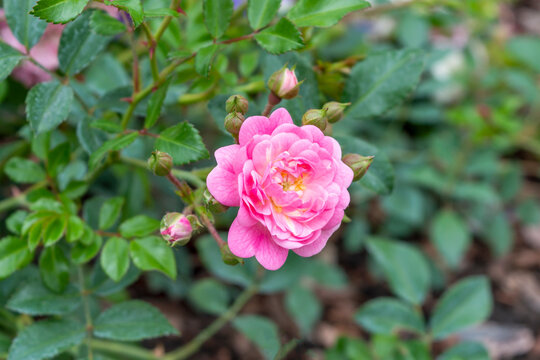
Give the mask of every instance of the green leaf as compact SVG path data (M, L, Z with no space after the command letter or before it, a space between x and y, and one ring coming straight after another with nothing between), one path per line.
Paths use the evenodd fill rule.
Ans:
M142 5L141 0L113 0L111 1L105 1L106 4L114 6L121 10L128 12L131 17L135 27L138 27L144 20L144 14Z
M233 326L239 331L244 334L244 336L256 344L266 359L273 359L279 351L281 345L280 344L278 329L274 322L273 322L267 318L257 315L240 315L233 322Z
M101 207L99 214L99 229L105 230L113 226L119 217L121 213L122 208L124 204L124 197L116 197L106 200Z
M282 18L279 22L255 35L255 38L259 45L269 52L274 54L278 54L298 49L304 46L304 44L302 36L298 29L286 18Z
M74 242L78 240L82 237L84 233L85 225L82 219L81 220L78 216L72 215L68 217L68 220L66 232L66 240L69 242Z
M359 0L334 0L330 1L324 0L299 0L296 4L289 12L287 16L292 21L298 26L314 26L327 27L336 24L342 17L351 12L370 7L370 5L367 1Z
M211 35L215 38L220 38L224 34L228 27L233 13L234 5L232 0L203 0L203 7L204 21L207 28Z
M90 0L39 0L31 12L31 14L48 22L57 23L66 23L72 20L82 12L89 1Z
M5 165L4 171L9 178L15 182L20 183L34 183L45 180L46 174L42 167L38 164L30 160L18 157L12 157Z
M22 234L22 226L26 217L29 213L23 210L18 210L14 212L6 219L6 227L9 231L13 233L13 234L20 235Z
M416 332L420 334L424 333L424 322L420 313L409 304L397 299L391 298L378 298L368 302L357 311L355 315L356 322L370 332L376 334L384 334L388 335L395 334L401 330L408 330Z
M431 225L430 232L430 237L438 251L452 268L458 267L464 254L470 245L471 237L466 223L461 219L457 213L451 210L441 210L435 217Z
M428 263L422 254L416 247L401 241L396 241L373 237L368 239L367 246L370 254L381 268L393 292L400 297L414 304L422 304L430 285L430 272Z
M207 78L211 67L214 56L218 48L218 44L213 44L200 49L197 54L195 58L195 68L198 73L202 76Z
M489 354L483 345L479 343L471 342L462 342L455 345L446 351L437 358L437 360L490 360L491 358Z
M335 136L335 138L340 144L343 154L352 153L356 153L365 156L375 156L374 160L365 175L359 182L361 185L381 195L386 195L392 192L394 185L394 172L393 167L388 158L385 154L380 152L376 147L364 141L354 137L348 136Z
M0 41L0 81L2 81L10 75L13 70L24 57L21 53L10 46Z
M172 156L174 164L179 165L185 164L190 162L208 158L209 154L198 131L190 124L186 122L182 122L161 132L155 144L156 149L167 153Z
M144 127L146 129L150 128L154 125L161 113L162 106L167 94L168 89L171 81L169 80L160 86L152 95L148 103L147 112Z
M89 161L89 168L94 169L98 166L102 159L106 156L109 151L118 151L128 146L139 136L139 132L132 132L127 134L123 134L115 138L109 140L104 143L90 156Z
M100 263L103 270L110 278L116 282L120 281L128 271L130 262L129 253L129 243L123 238L114 237L107 240L100 257Z
M85 336L86 332L84 325L74 321L65 319L67 320L43 320L32 324L23 329L14 340L10 348L8 360L39 360L52 357L81 343Z
M156 8L154 9L144 10L144 18L161 17L171 16L174 17L179 17L180 14L176 11L170 8Z
M142 301L132 300L115 305L101 313L96 320L94 324L94 335L98 337L108 339L120 341L135 341L169 335L174 335L178 334L177 330L173 327L158 309Z
M524 65L540 73L540 64L538 61L540 54L540 40L538 37L530 35L532 36L516 36L511 38L506 45L506 51L514 58L519 62Z
M70 87L62 85L59 81L55 80L50 82L40 83L33 87L28 93L26 99L26 111L28 120L33 131L37 134L51 130L55 128L67 118L71 109L73 98L73 91Z
M215 315L219 315L227 310L230 297L226 287L221 283L214 279L210 278L206 278L198 281L189 289L188 297L189 301L202 311Z
M51 177L55 178L68 163L69 164L71 151L70 146L68 142L64 142L56 146L48 152L47 157L47 171Z
M51 247L46 247L41 254L39 261L40 273L44 284L53 291L60 293L64 291L69 282L69 263L61 248L57 246L53 246Z
M58 53L59 66L62 71L69 75L74 75L79 73L94 60L105 47L109 41L111 37L104 36L92 31L90 21L93 11L87 11L65 27L62 33Z
M94 258L98 253L101 248L102 242L102 237L96 234L97 233L92 233L91 241L89 244L81 242L77 242L73 247L71 251L71 258L74 263L79 264L84 264L88 262Z
M170 278L175 279L176 277L176 265L174 255L171 248L166 244L164 240L158 237L153 236L134 240L130 244L130 253L134 263L137 267L144 271L158 270L169 276Z
M0 279L7 277L17 270L27 265L33 259L33 252L30 251L25 241L17 237L12 236L8 236L0 239Z
M279 9L282 0L248 0L248 19L251 26L255 31L269 24L276 14Z
M48 247L53 245L60 240L61 236L62 237L67 226L67 218L63 216L52 216L50 222L43 226L43 240L44 246Z
M81 295L79 290L75 287L68 287L65 292L59 294L52 292L48 289L39 281L25 282L9 300L6 306L9 309L17 312L34 316L53 315L61 315L70 313L77 309L81 304Z
M492 252L497 256L501 256L507 253L511 249L513 241L513 231L512 227L504 211L496 214L488 220L487 225L484 226L483 231L483 239L489 246Z
M4 0L3 3L7 22L11 31L18 41L27 49L31 49L41 38L47 26L46 22L29 14L37 0Z
M128 238L138 236L140 237L148 235L155 231L159 229L160 225L160 221L149 217L145 215L138 215L136 216L124 221L119 227L119 231L122 236Z
M456 332L480 323L488 318L492 310L493 304L489 282L487 278L483 276L472 276L458 282L448 289L442 296L436 305L430 323L431 332L435 339L442 339Z
M304 337L309 335L313 330L314 326L320 319L322 315L322 308L321 304L314 293L308 289L300 286L293 286L286 292L285 299L285 306L288 313L294 320L300 330L300 332Z
M353 104L347 109L347 115L355 119L364 119L379 116L402 103L418 84L423 70L424 62L423 51L414 49L406 50L392 50L370 56L365 60L355 65L346 84L345 94L346 100Z
M94 11L90 18L90 26L92 30L96 33L100 35L107 36L112 36L117 35L126 31L127 29L125 25L120 21L113 17L109 15L104 11Z

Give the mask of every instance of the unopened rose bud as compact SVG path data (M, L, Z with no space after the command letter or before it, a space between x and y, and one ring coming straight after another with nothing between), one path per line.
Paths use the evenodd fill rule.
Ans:
M169 174L172 168L173 162L172 157L168 154L164 152L158 151L153 151L147 162L149 168L155 175L160 176L165 176Z
M225 128L237 141L238 139L240 129L245 119L243 115L241 113L235 112L230 112L226 117L224 122Z
M245 262L240 258L236 256L231 252L229 247L228 244L224 244L220 249L221 251L222 259L225 264L233 266L241 263L242 264Z
M228 208L220 203L212 196L208 190L209 189L206 189L203 194L203 198L205 203L210 211L213 213L220 213L225 212Z
M299 91L299 87L301 83L299 83L293 69L293 70L283 67L283 68L273 73L270 77L268 81L268 86L272 93L276 96L281 99L291 99L297 96Z
M244 115L247 113L249 105L248 100L242 96L238 95L234 95L230 97L229 97L227 101L226 102L226 109L227 113L230 113L235 112L240 113Z
M160 232L163 238L172 246L176 245L183 246L187 244L190 240L193 229L190 220L183 214L175 212L167 213L162 219L160 227Z
M333 101L327 103L323 105L323 109L326 113L327 118L330 123L335 123L342 119L344 115L344 109L352 103L341 103Z
M341 160L352 169L354 174L353 181L360 180L365 174L372 162L373 162L374 156L362 156L358 154L346 154Z
M324 110L316 109L310 109L303 115L302 120L302 124L305 125L312 125L318 127L321 131L325 130L328 124L328 121Z

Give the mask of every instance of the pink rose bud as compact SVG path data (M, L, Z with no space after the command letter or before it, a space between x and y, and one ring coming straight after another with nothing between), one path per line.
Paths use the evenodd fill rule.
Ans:
M158 151L157 150L152 153L147 162L149 168L155 175L160 176L165 176L169 174L172 168L173 162L172 157L168 154L164 152Z
M245 119L243 115L241 113L235 112L231 112L226 116L224 124L226 129L237 141L240 130L241 126Z
M299 83L293 70L283 67L283 68L273 73L270 77L268 81L268 86L272 93L277 97L281 99L291 99L297 96L299 91L299 87L301 83Z
M229 246L225 243L220 249L221 251L222 259L225 264L233 266L241 263L242 264L244 263L242 259L234 255L230 250Z
M303 115L302 120L302 124L305 125L311 125L315 126L321 130L321 132L325 130L328 124L328 121L324 110L316 109L310 109Z
M175 212L167 213L162 219L160 228L160 232L162 236L171 246L176 245L184 246L189 242L193 229L190 221L185 215Z
M230 113L235 112L240 113L244 115L247 113L249 105L248 100L242 96L238 95L232 95L226 102L226 109L227 113Z
M327 103L323 105L323 109L326 113L327 118L330 123L335 123L342 119L344 115L344 111L346 107L350 105L352 103L341 103L333 101Z
M372 162L373 162L374 156L362 156L358 154L347 154L342 158L343 162L349 166L353 170L354 176L353 181L360 180L364 176Z

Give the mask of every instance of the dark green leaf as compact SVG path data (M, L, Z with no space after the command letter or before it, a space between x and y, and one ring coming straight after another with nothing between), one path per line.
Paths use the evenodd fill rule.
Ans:
M124 197L116 197L106 200L101 207L99 214L99 229L105 230L111 227L116 221L119 217L121 213L122 208L124 204Z
M224 34L228 27L230 22L234 7L233 0L204 0L203 5L204 21L207 28L211 35L215 38L220 38Z
M52 292L48 289L39 281L25 282L9 300L6 306L9 309L17 312L35 316L50 315L61 315L70 313L76 309L81 305L81 295L79 290L74 287L68 287L64 293L60 294Z
M320 320L322 313L322 307L316 295L311 291L303 287L297 286L292 286L287 292L285 298L285 306L289 314L294 320L300 330L300 333L304 336L309 335L313 330L315 324Z
M73 91L70 87L62 85L58 80L52 80L54 81L38 84L29 91L26 98L26 111L28 120L32 129L36 134L48 131L55 128L67 118L71 109L73 98Z
M490 217L483 229L483 239L490 247L493 253L497 256L501 256L507 253L511 249L513 241L513 230L505 212L501 212L491 217Z
M31 14L48 22L57 23L67 23L73 19L81 13L89 1L90 0L39 0L31 12Z
M221 283L214 279L210 278L206 278L198 281L189 289L188 298L195 306L205 312L215 315L219 315L227 310L230 297L226 287Z
M436 359L439 360L490 360L491 358L489 354L482 344L473 342L461 342L447 350Z
M129 13L132 19L134 26L137 27L143 22L144 18L144 14L142 5L141 0L115 0L113 1L105 1L106 4L114 6Z
M7 162L5 166L4 171L9 178L15 182L20 183L33 183L38 182L44 180L46 176L45 172L40 165L30 160L18 157L13 157Z
M100 263L103 270L110 278L116 282L120 281L128 271L130 262L129 257L129 243L123 238L114 237L107 240L100 257Z
M77 242L73 247L71 251L71 258L74 263L79 264L84 264L88 262L94 258L97 254L101 248L102 242L102 237L94 233L92 235L90 245L82 242Z
M90 18L90 26L92 30L96 33L100 35L107 36L112 36L117 35L126 31L127 29L125 25L120 21L109 15L104 11L94 11Z
M409 304L397 299L391 298L378 298L368 302L364 305L356 312L355 317L356 321L367 330L376 334L386 334L388 335L395 334L400 330L411 330L421 334L424 330L424 322L420 313Z
M195 69L200 75L204 77L208 77L209 72L212 65L212 62L217 49L218 49L218 44L213 44L203 48L199 50L195 58Z
M145 215L138 215L125 221L120 225L119 230L123 237L131 237L138 236L140 237L148 235L155 231L159 229L160 221L149 217Z
M186 122L182 122L161 132L155 144L156 149L167 153L171 155L175 164L180 165L188 163L192 161L200 160L209 157L209 154L198 131L190 124Z
M355 65L346 84L346 99L353 104L347 109L347 115L355 119L364 119L379 116L391 109L401 104L417 85L423 70L424 62L423 51L409 49L408 50L388 51L370 56L365 60Z
M123 134L113 139L111 139L102 144L100 148L99 148L90 156L89 161L89 169L95 169L102 159L106 156L109 151L118 151L128 146L139 136L139 132L132 132L127 134Z
M61 248L57 246L46 247L41 254L39 261L40 273L44 284L50 289L59 293L64 291L69 282L69 265L68 260L65 256Z
M441 210L435 217L431 225L430 232L430 238L439 252L450 266L454 268L458 267L465 252L469 246L471 238L467 225L459 216L457 213L451 210Z
M280 341L277 326L270 319L257 315L240 315L233 322L234 327L242 333L243 333L245 337L254 342L266 359L273 359L280 349Z
M164 273L174 280L176 277L176 264L172 248L169 247L164 240L158 237L153 236L134 240L130 244L130 253L134 263L137 267L144 271L158 270Z
M17 237L12 236L8 236L0 239L0 279L7 277L17 270L27 265L33 259L33 252L30 251L25 241Z
M287 16L291 20L298 26L316 26L327 27L335 24L344 16L350 12L363 9L369 7L370 5L367 1L359 0L334 0L330 1L324 0L299 0L296 4L289 12Z
M279 9L282 0L248 0L248 19L251 26L254 30L259 29L269 24L276 14Z
M170 81L167 81L158 88L151 96L148 104L146 117L144 125L145 129L151 128L155 123L160 115L164 100L165 100L170 83Z
M69 163L70 157L70 146L68 142L65 142L58 145L48 152L47 157L47 171L51 177L55 178L62 169Z
M274 54L278 54L298 49L304 46L304 44L302 36L298 29L290 21L283 17L279 22L255 35L255 38L259 45L269 52Z
M37 0L4 0L3 2L6 19L10 29L19 42L27 49L32 48L41 38L47 26L46 22L31 15L30 12Z
M487 319L491 312L493 304L489 282L487 278L482 276L472 276L458 282L447 290L442 296L436 305L430 322L431 332L436 339L442 339L456 332L471 326L478 324Z
M121 341L135 341L169 335L178 334L177 330L172 326L158 309L142 301L132 300L115 305L101 313L96 320L94 326L94 333L97 337Z
M0 41L0 81L2 81L11 74L12 70L17 66L20 61L24 56L21 53L10 46Z

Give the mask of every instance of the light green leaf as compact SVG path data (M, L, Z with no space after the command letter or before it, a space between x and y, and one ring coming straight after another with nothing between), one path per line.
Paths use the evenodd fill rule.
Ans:
M445 292L435 306L433 314L430 323L431 332L435 339L442 339L456 332L480 323L488 318L492 310L493 304L489 282L487 278L483 276L471 276L456 283Z
M8 358L10 360L39 360L52 357L81 343L85 336L86 332L84 325L73 320L43 320L29 325L20 332L11 345Z
M124 204L124 197L115 197L105 201L101 207L99 214L99 229L105 230L113 226L116 221L120 215L122 208Z
M211 68L212 63L215 54L218 48L218 44L213 44L199 50L195 58L195 69L200 75L204 77L208 77L209 72Z
M106 4L114 6L121 10L128 12L132 19L135 27L137 27L143 22L144 18L143 6L142 5L141 0L115 0L111 1L105 1Z
M314 26L327 27L336 24L342 17L351 12L367 8L371 5L367 1L359 0L334 0L330 1L324 0L299 0L293 8L289 12L287 17L298 26Z
M491 360L489 354L483 345L479 343L471 342L462 342L455 345L446 351L437 358L437 360Z
M220 38L224 34L228 27L233 13L234 5L232 0L203 0L203 7L204 21L207 28L211 35L215 38Z
M61 236L62 237L67 226L67 217L63 216L58 215L58 216L51 217L51 221L47 223L47 224L43 226L43 242L44 246L48 247L53 245L60 240Z
M18 41L27 49L31 49L41 38L47 26L46 22L31 15L30 12L37 0L4 0L3 3L7 22L11 31Z
M459 216L457 213L451 210L441 210L435 217L431 225L430 232L430 238L439 252L450 266L454 268L458 267L461 261L463 256L470 244L471 238L467 225Z
M134 263L137 267L144 271L158 270L169 276L170 278L175 279L176 277L176 265L174 255L171 248L166 244L164 240L158 237L153 236L134 240L130 244L130 253Z
M94 258L98 253L101 248L102 242L102 237L92 232L91 241L90 243L77 242L71 250L71 258L73 262L80 265L88 262Z
M512 248L514 234L513 229L504 211L496 214L487 221L487 225L484 225L482 238L489 246L492 252L497 256L501 256L507 253Z
M179 17L180 14L176 11L170 8L156 8L154 9L144 10L144 17L146 18L159 17L164 17L168 16L175 17Z
M33 259L33 252L30 251L25 241L17 237L12 236L8 236L0 239L0 279L7 277L17 270L27 265Z
M89 1L90 0L39 0L31 12L31 14L48 22L57 23L66 23L72 20L82 12Z
M540 64L538 61L540 54L540 39L536 36L516 36L511 38L506 45L506 51L514 58L522 64L527 66L535 71L540 72Z
M396 241L373 237L368 239L367 246L370 254L381 268L393 292L400 297L414 304L421 304L425 298L430 284L430 272L428 263L420 251L414 246L401 241Z
M126 31L127 29L125 25L120 21L113 17L109 15L104 11L94 11L90 18L90 26L92 30L96 33L100 35L107 36L112 36L117 35Z
M14 212L6 219L6 227L9 231L13 233L13 234L20 235L22 234L22 226L26 217L29 213L23 210L18 210Z
M122 236L128 238L138 236L140 237L148 235L155 231L159 229L160 221L149 217L145 215L138 215L124 221L119 227L119 231Z
M346 84L345 94L346 100L353 104L347 109L347 115L355 119L364 119L379 116L391 109L401 104L417 85L423 70L424 62L423 51L414 49L406 50L393 50L371 55L365 60L355 65Z
M6 306L9 309L21 313L35 316L52 315L61 315L71 313L81 305L81 295L79 290L75 287L68 287L65 292L59 294L52 292L48 289L39 281L31 281L23 284L9 300Z
M9 178L15 182L20 183L35 183L44 180L46 176L45 172L42 167L38 164L30 160L18 157L13 157L7 162L5 166L4 171Z
M26 111L28 120L32 129L36 134L48 131L55 128L66 119L70 112L73 99L73 91L70 87L63 85L57 80L38 84L29 91L26 98Z
M255 35L255 38L259 45L269 52L274 54L278 54L298 49L304 46L304 44L302 36L298 29L286 18L282 18L279 22Z
M186 122L182 122L161 132L155 143L155 146L157 150L165 152L172 156L174 164L180 165L210 157L209 154L198 131L190 124Z
M133 133L123 134L115 138L109 140L104 143L90 156L89 161L89 168L93 169L97 167L102 159L106 156L109 151L118 151L128 146L139 136L139 132L131 132Z
M269 24L276 14L279 9L282 0L248 0L248 19L251 26L255 31Z
M53 246L51 247L46 247L41 254L39 261L40 273L44 284L51 290L59 293L64 291L69 282L69 263L61 248L57 246Z
M107 240L100 257L100 263L103 270L110 278L116 282L121 280L127 272L130 264L129 251L129 243L123 238L114 237Z
M416 332L420 334L424 333L424 322L421 314L409 304L397 299L391 298L377 298L366 303L356 312L355 316L356 322L370 332L376 334L384 334L389 335L396 334L400 330L408 330Z
M13 70L24 57L21 53L10 46L0 41L0 81L2 81L10 75Z
M221 283L214 279L210 278L206 278L198 281L189 288L188 298L190 302L203 311L215 315L219 315L227 310L228 304L230 300L230 297L226 287Z
M172 326L158 309L142 301L132 300L115 305L101 313L96 320L94 326L94 335L98 337L108 339L120 341L135 341L169 335L175 335L179 332Z
M69 242L74 242L78 240L82 237L84 233L85 225L82 219L77 216L73 215L71 215L68 219L67 227L66 232L66 240Z
M274 322L273 322L267 318L257 315L240 315L233 322L233 326L239 331L244 334L244 336L256 344L259 349L266 359L273 359L279 351L281 345L280 344L278 329Z
M155 123L160 115L164 100L165 100L170 83L170 79L160 86L152 95L148 103L147 112L145 121L144 126L145 129L151 128Z
M322 315L322 308L321 304L314 293L308 289L300 286L293 286L286 292L285 299L285 306L288 313L294 320L300 330L300 333L304 336L308 336L313 330L314 326L320 319Z

